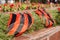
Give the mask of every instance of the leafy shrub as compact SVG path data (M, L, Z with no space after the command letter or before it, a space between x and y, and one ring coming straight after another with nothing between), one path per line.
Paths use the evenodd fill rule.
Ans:
M48 10L48 11L52 17L52 20L53 18L55 22L53 26L56 26L58 23L57 24L56 19L59 19L55 17L58 15L58 10Z
M6 33L7 26L7 22L9 18L9 14L4 14L0 13L0 40L11 40L12 38L12 36L8 36Z
M32 26L29 30L26 31L30 33L37 30L40 30L44 28L44 25L42 23L41 19L38 16L39 15L35 14L33 11L32 14L35 20L34 20L34 23ZM60 16L58 16L58 13L57 13L58 11L57 10L48 10L47 12L49 12L49 14L52 16L52 19L54 19L55 20L55 22L53 26L55 26L60 23L59 20L60 20ZM58 17L57 16L58 16ZM43 18L44 19L44 18ZM43 21L44 21L44 20Z
M56 17L56 21L57 25L60 25L60 10L58 10L58 12L56 13L58 13Z
M43 26L42 21L39 17L35 12L31 12L32 15L34 19L34 23L31 27L31 28L27 30L27 33L30 33L34 31L40 30L44 28L44 24Z
M59 26L60 24L60 15L59 13L56 17L56 21Z

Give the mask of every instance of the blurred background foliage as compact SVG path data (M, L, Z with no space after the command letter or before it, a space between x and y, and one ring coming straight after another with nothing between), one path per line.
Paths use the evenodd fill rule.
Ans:
M32 2L37 2L35 3L41 2L39 3L43 2L41 3L47 3L47 0L29 0Z

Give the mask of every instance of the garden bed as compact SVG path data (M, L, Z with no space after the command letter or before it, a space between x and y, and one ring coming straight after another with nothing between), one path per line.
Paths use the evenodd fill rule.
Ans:
M35 38L36 39L36 37L34 37L34 36L36 36L36 35L38 36L38 34L41 35L42 34L43 37L44 31L47 31L47 33L45 35L47 35L47 33L50 34L50 33L48 33L49 32L54 29L55 32L55 29L58 30L56 29L57 27L52 27L52 28L46 28L43 25L41 25L40 21L41 22L38 16L34 14L34 12L32 12L32 14L35 20L35 21L33 25L29 30L27 30L27 32L23 35L23 37L21 36L21 38L24 38L24 37L28 39L30 38L30 39L34 39ZM5 14L5 13L0 13L0 20L2 20L0 21L0 26L2 28L3 32L1 31L4 35L3 35L5 38L3 38L2 37L0 39L2 39L2 40L6 40L7 36L5 36L5 34L4 34L5 32L4 32L6 30L6 27L7 27L7 22L9 18L9 14ZM57 19L60 24L59 20L60 18L57 17L55 17L58 16L58 11L57 10L48 10L48 11L52 15L52 18L55 20ZM10 37L8 37L8 40L10 39ZM20 37L17 37L17 39L20 38ZM56 24L54 26L56 26ZM40 32L41 34L39 34ZM36 34L36 35L33 34ZM37 20L39 20L37 21ZM38 24L36 25L36 24ZM40 30L38 31L38 30ZM43 32L41 33L41 32ZM30 35L28 36L28 35ZM59 28L59 27L58 27ZM50 31L49 30L50 30ZM29 33L29 34L28 34ZM30 34L31 33L31 34ZM37 34L38 33L38 34ZM43 34L42 33L43 33ZM33 35L33 36L32 36ZM26 36L26 37L25 36ZM30 36L30 37L29 37ZM33 37L33 38L32 38Z
M41 30L39 30L29 34L23 34L22 36L16 37L12 40L60 40L60 26L55 26L57 27L46 28L48 29L45 28Z

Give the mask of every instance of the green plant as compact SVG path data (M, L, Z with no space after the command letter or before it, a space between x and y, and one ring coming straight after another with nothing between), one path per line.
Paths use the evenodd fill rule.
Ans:
M6 34L7 24L9 18L9 14L1 13L0 14L0 40L11 40L13 36L9 36ZM36 12L31 12L32 15L34 19L34 24L30 27L32 28L28 29L26 33L30 33L35 31L40 30L44 28L44 24L43 26L42 21L37 14L34 13ZM57 12L59 11L55 10L48 10L48 11L52 16L53 19L56 20L57 25L59 21L59 23L60 23L59 19L60 21L60 16ZM54 25L56 26L55 23ZM43 19L44 19L44 18L43 17ZM58 22L57 23L57 21L58 21Z
M34 24L31 27L30 29L27 30L27 33L30 33L34 31L40 30L44 28L45 28L44 25L42 24L42 20L44 21L44 18L41 20L38 16L37 14L35 14L35 12L31 12L32 15L33 15L33 18L36 19L34 20ZM59 18L56 18L56 17L58 13L57 13L58 11L57 10L48 10L47 12L49 12L49 14L52 16L52 19L54 19L55 21L56 22L56 19L58 20L59 19L60 20ZM58 24L58 23L54 23L54 25L53 26L56 26L56 24ZM60 23L60 22L59 22Z
M34 12L31 12L32 15L34 19L34 23L31 27L31 28L26 31L29 33L30 33L34 31L40 30L44 28L44 25L43 25L41 20L38 15Z
M60 13L59 15L60 12L58 12L57 16L56 17L56 21L57 25L60 25Z
M27 6L26 4L22 4L21 9L21 10L25 10Z
M4 14L0 13L0 40L11 40L12 38L12 36L8 36L6 32L7 30L7 23L9 18L9 14Z

